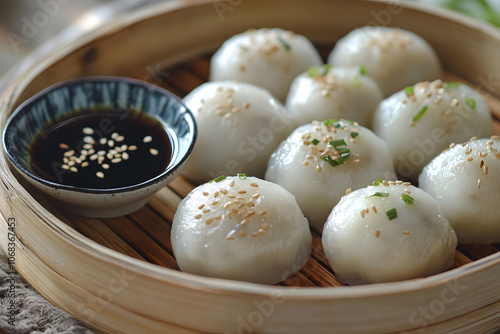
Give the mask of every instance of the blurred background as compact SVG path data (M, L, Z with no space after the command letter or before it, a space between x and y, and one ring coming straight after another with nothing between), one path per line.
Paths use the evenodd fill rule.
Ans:
M171 0L63 0L1 0L0 5L0 77L6 79L5 74L25 59L29 54L33 60L49 52L59 45L97 27L113 17L149 4ZM394 1L414 1L439 6L467 14L478 19L500 27L500 0L390 0Z

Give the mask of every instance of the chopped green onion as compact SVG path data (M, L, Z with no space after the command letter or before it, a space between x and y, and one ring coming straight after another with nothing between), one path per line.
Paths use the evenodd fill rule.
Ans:
M350 150L348 149L343 149L343 153L342 151L341 156L334 160L328 155L324 157L321 157L321 159L329 163L332 167L336 167L344 163L350 158Z
M386 214L389 220L397 219L398 215L396 208L394 208L386 212Z
M350 135L353 139L357 137L359 134L358 132L351 132Z
M366 198L366 199L372 197L388 197L389 195L389 193L379 192L375 192L374 194L367 197Z
M325 126L334 125L334 126L338 124L339 120L337 119L328 119L323 122Z
M320 141L317 139L313 139L311 142L312 144L316 146Z
M413 198L407 194L406 193L402 193L402 199L406 205L412 205L414 201L414 198Z
M413 94L414 92L413 86L409 86L405 88L406 95L409 96Z
M358 88L362 86L361 80L359 76L357 74L353 79L353 83L355 87L359 87Z
M476 108L476 100L470 97L465 97L465 101L468 106L473 110L477 109Z
M325 64L323 72L323 76L326 76L330 70L333 66L334 65L329 64Z
M223 176L220 176L208 182L209 183L213 183L213 182L217 183L222 181L227 178L225 177L227 176L222 175Z
M360 67L360 74L362 75L366 75L366 67L362 65Z
M318 67L317 66L313 66L309 68L308 72L308 76L312 78L315 78L319 73Z
M238 173L237 175L239 179L244 180L247 178L247 175L243 173Z
M339 140L334 140L329 142L329 144L333 146L334 148L338 150L338 146L346 146L346 143L344 139L337 139Z
M459 87L461 83L459 82L445 82L444 87L445 85L445 89L449 90L458 88Z
M420 111L414 116L412 120L414 121L412 122L416 122L421 118L428 108L427 104L426 106L422 107Z
M291 49L291 47L289 43L284 40L281 36L276 37L278 38L279 42L283 45L286 50L286 51L290 51Z
M372 185L374 186L378 186L383 183L384 180L380 179L373 181Z

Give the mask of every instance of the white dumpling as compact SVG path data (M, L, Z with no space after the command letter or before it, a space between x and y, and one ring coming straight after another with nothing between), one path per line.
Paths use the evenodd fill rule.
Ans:
M244 172L249 175L263 178L269 157L282 140L291 132L291 123L283 105L278 101L266 90L251 84L226 81L224 82L212 82L206 83L196 88L183 99L187 107L195 114L198 130L198 136L191 156L183 172L184 176L193 181L200 183L206 182L220 175L233 175L239 172Z
M338 41L328 58L328 62L335 66L362 65L366 67L366 73L376 81L382 90L385 97L407 86L423 81L430 81L441 77L441 67L440 62L434 50L424 39L412 32L397 28L365 26L354 30Z
M397 173L403 178L416 181L423 167L453 142L463 142L473 136L484 137L490 136L492 132L492 121L489 108L479 93L472 88L462 83L448 83L437 80L433 82L423 82L406 88L382 101L374 115L373 128L374 132L385 141L393 157Z
M345 196L333 210L324 227L322 241L326 255L335 274L342 282L353 285L358 284L390 282L428 276L439 273L450 268L453 264L457 239L452 227L442 213L433 197L408 183L383 181L378 185L357 190Z
M500 137L494 136L490 139L473 140L462 144L452 145L453 147L434 158L423 170L419 178L419 186L427 192L436 198L444 214L454 228L460 243L486 244L500 242L500 197L498 193L500 189Z
M298 75L312 66L321 66L323 62L318 52L306 37L277 28L250 30L229 38L211 58L210 81L233 80L251 83L268 89L277 99L284 102L293 79Z
M265 178L282 186L293 194L307 219L311 225L320 231L332 209L342 197L348 188L357 189L365 186L374 180L384 178L395 178L391 156L383 141L368 129L361 126L355 122L340 120L330 120L323 122L315 122L299 127L284 141L280 145L270 158Z
M294 198L290 193L278 185L257 178L240 175L234 177L220 178L197 187L182 200L173 219L171 235L172 246L178 265L182 271L205 276L246 281L255 283L272 284L282 281L301 269L310 256L312 239L308 224Z
M330 68L331 64L320 68L314 67L299 75L293 82L288 95L285 106L294 119L297 126L312 122L313 120L335 118L354 119L363 126L370 127L374 110L383 98L383 94L373 79L365 75L364 67L336 67Z

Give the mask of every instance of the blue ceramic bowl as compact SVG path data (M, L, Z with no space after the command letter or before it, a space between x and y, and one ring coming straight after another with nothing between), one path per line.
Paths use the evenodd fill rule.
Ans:
M186 162L193 148L197 134L197 130L194 116L177 96L155 85L137 80L118 77L85 77L55 84L27 100L15 110L8 120L4 129L2 138L5 151L15 169L29 182L52 197L65 208L83 216L96 217L111 217L124 215L137 210L146 204L150 196L164 186L179 174ZM78 187L55 183L41 177L34 172L30 164L29 146L39 134L43 132L49 125L55 123L65 116L89 109L100 110L133 110L142 112L160 120L169 136L172 146L172 154L170 162L165 170L149 180L136 184L108 189Z

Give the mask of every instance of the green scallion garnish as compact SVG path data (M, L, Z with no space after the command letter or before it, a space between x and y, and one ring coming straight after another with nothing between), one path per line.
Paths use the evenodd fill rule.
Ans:
M397 219L398 215L396 208L394 208L386 212L386 214L389 220Z
M367 197L366 198L366 199L372 197L388 197L389 195L389 193L381 192L375 192L375 193Z
M421 118L428 108L428 107L426 104L425 106L421 108L419 112L414 116L412 120L414 121L412 122L416 122Z
M337 119L326 119L328 120L324 120L324 122L323 122L325 126L334 125L334 126L338 124L339 120Z
M476 108L476 100L470 97L465 97L465 103L473 110L477 109Z
M384 180L380 179L373 181L372 185L374 186L378 186L383 183Z
M458 88L459 87L461 83L459 82L446 82L444 83L445 89L449 90Z
M402 193L402 199L406 205L412 205L414 201L414 198L413 198L407 194L406 193Z
M350 158L350 150L348 149L342 149L344 150L339 157L335 160L334 160L328 155L324 156L326 157L321 157L321 159L329 163L332 167L336 167L344 163Z
M239 179L244 180L247 178L247 175L243 173L238 173L237 175Z
M286 51L290 51L291 49L291 47L289 43L284 40L281 36L279 36L277 37L279 42L283 45L286 50Z
M351 132L350 135L353 139L357 137L359 134L358 132Z
M338 147L341 146L346 146L346 143L344 139L339 139L337 140L333 140L328 143L333 146L337 151L338 149Z
M318 67L317 66L313 66L309 68L308 72L308 76L312 78L315 78L319 73Z
M362 65L360 67L360 74L362 75L366 75L366 67Z
M311 142L312 144L316 146L320 141L317 139L313 139Z
M359 87L358 88L362 86L360 76L356 75L353 79L353 83L355 87Z
M334 65L329 64L325 64L323 70L323 76L326 76L330 70L333 66Z
M208 182L209 183L213 183L213 182L217 183L222 181L227 178L226 176L222 175Z
M405 88L406 95L409 96L413 94L414 92L413 86L409 86Z

